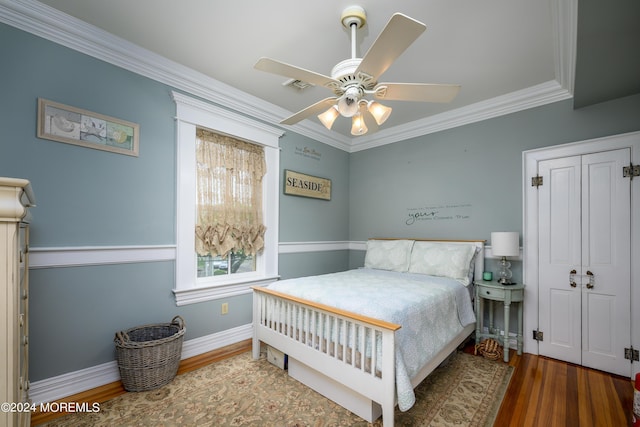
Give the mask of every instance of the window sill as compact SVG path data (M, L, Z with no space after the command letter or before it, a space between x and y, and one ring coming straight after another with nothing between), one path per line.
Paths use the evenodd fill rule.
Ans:
M179 306L235 296L250 293L251 291L251 286L266 286L278 280L279 276L263 277L246 280L239 282L231 282L220 284L183 289L173 289L176 300L176 305Z

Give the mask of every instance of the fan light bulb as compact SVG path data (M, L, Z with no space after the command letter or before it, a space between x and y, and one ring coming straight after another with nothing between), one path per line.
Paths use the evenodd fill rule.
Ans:
M327 129L331 130L331 128L334 122L339 115L338 109L336 105L334 105L323 113L319 114L317 117Z
M338 101L337 106L338 110L342 116L347 117L352 117L358 112L359 108L359 102L361 95L359 89L353 86L348 88L347 88L344 94Z
M367 133L368 129L365 123L363 115L360 113L357 114L352 117L352 123L351 134L355 136L365 135L363 134Z
M392 108L383 105L374 100L368 102L368 109L370 113L371 113L375 120L378 125L382 125L388 118L392 112Z

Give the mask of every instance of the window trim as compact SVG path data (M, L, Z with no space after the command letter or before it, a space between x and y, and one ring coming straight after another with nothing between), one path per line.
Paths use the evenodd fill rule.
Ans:
M176 104L176 122L177 160L176 179L177 183L176 206L176 273L174 291L177 306L248 293L251 285L263 285L278 279L279 155L279 138L285 133L280 129L275 128L249 118L177 92L172 91L172 98ZM196 186L195 169L195 137L198 126L264 146L267 171L263 179L263 219L266 226L264 252L256 259L256 272L244 274L226 279L216 280L205 285L198 284L196 268L195 239L194 233L195 227Z

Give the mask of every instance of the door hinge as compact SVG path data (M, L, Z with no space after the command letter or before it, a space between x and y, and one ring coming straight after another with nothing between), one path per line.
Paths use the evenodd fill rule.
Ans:
M624 349L625 359L630 360L632 364L633 362L634 361L640 361L640 351L631 347L630 348L626 348Z
M539 341L543 341L543 332L538 330L534 330L533 333L533 339Z
M542 186L543 184L543 177L538 175L539 176L532 177L531 180L531 186L536 187Z
M640 165L635 165L635 166L631 163L627 166L623 167L623 177L629 177L632 181L633 177L636 177L640 176Z

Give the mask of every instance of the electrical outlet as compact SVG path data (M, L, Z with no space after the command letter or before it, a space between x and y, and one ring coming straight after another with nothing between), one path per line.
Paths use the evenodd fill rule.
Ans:
M226 303L222 303L221 308L221 314L227 314L229 309L228 304L228 303L224 302Z

